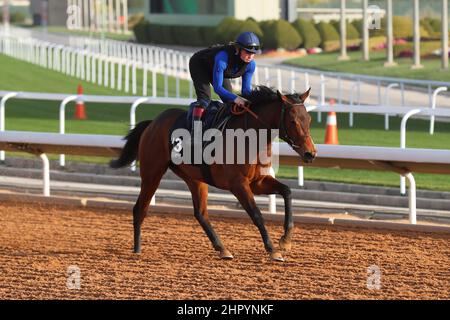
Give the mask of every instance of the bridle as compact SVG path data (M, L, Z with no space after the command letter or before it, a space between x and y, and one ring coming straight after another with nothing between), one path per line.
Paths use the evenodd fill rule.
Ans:
M289 104L284 101L282 101L281 109L280 122L278 126L280 133L279 137L289 145L293 148L301 148L301 146L297 145L293 139L289 135L286 129L284 118L285 118L286 111L296 106L303 106L303 104L295 103L297 104ZM231 109L231 113L235 115L241 115L247 112L255 118L259 122L268 129L272 128L257 116L258 115L251 110L248 106L240 106L234 103Z
M286 129L285 120L284 122L285 115L287 110L289 110L295 106L301 106L304 104L287 104L284 100L281 107L282 109L281 111L279 127L280 133L279 137L289 145L293 148L301 148L301 146L297 145L294 140L290 137Z

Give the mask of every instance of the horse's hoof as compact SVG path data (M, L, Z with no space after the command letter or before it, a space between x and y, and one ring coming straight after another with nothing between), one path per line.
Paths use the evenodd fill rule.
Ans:
M291 240L287 240L285 236L282 236L279 241L279 245L280 249L288 251L290 251L292 247L292 243Z
M231 260L233 259L233 255L226 249L224 249L220 251L219 257L222 259L227 260Z
M275 251L270 254L270 256L271 260L279 262L283 262L285 261L281 253L277 251Z

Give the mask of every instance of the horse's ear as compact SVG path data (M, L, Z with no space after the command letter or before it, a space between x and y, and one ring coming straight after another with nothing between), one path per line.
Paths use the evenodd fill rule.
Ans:
M307 91L300 95L299 96L302 102L303 102L309 97L311 89L311 86Z
M280 100L284 102L289 102L288 98L282 94L279 90L277 90L277 94Z

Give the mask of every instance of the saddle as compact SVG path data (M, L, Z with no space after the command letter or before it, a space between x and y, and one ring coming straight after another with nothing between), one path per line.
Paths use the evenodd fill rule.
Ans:
M232 116L231 110L231 106L218 101L212 101L206 110L202 118L202 130L203 134L206 130L213 128L217 129L223 133L223 132L226 127L226 125L233 115ZM173 137L172 134L176 129L185 129L189 132L191 132L192 120L192 112L194 107L194 103L192 103L188 111L181 114L176 120L174 124L170 130L170 136L169 146L171 151L177 144L180 149L187 147L187 145L176 140L177 137ZM212 141L205 141L203 144L203 150L208 144Z
M203 132L209 129L215 128L223 132L226 124L231 117L231 105L223 103L219 101L211 101L202 118L203 127L202 128ZM187 116L187 129L190 130L192 125L192 113L196 103L192 103L188 111Z

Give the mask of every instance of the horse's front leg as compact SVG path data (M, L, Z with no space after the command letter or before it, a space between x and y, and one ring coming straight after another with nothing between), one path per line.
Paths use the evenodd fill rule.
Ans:
M279 245L281 249L286 250L290 250L292 246L292 237L294 224L293 220L292 211L292 196L290 188L286 185L280 182L271 176L264 176L264 178L253 183L250 186L254 194L279 194L283 197L285 206L284 234L279 241Z
M270 259L277 261L284 261L284 260L281 254L278 250L274 249L274 247L264 224L264 220L260 211L256 204L254 199L254 195L250 187L248 180L244 180L242 181L236 181L232 186L231 191L236 197L249 215L253 222L257 227L260 232L266 250L270 255Z

